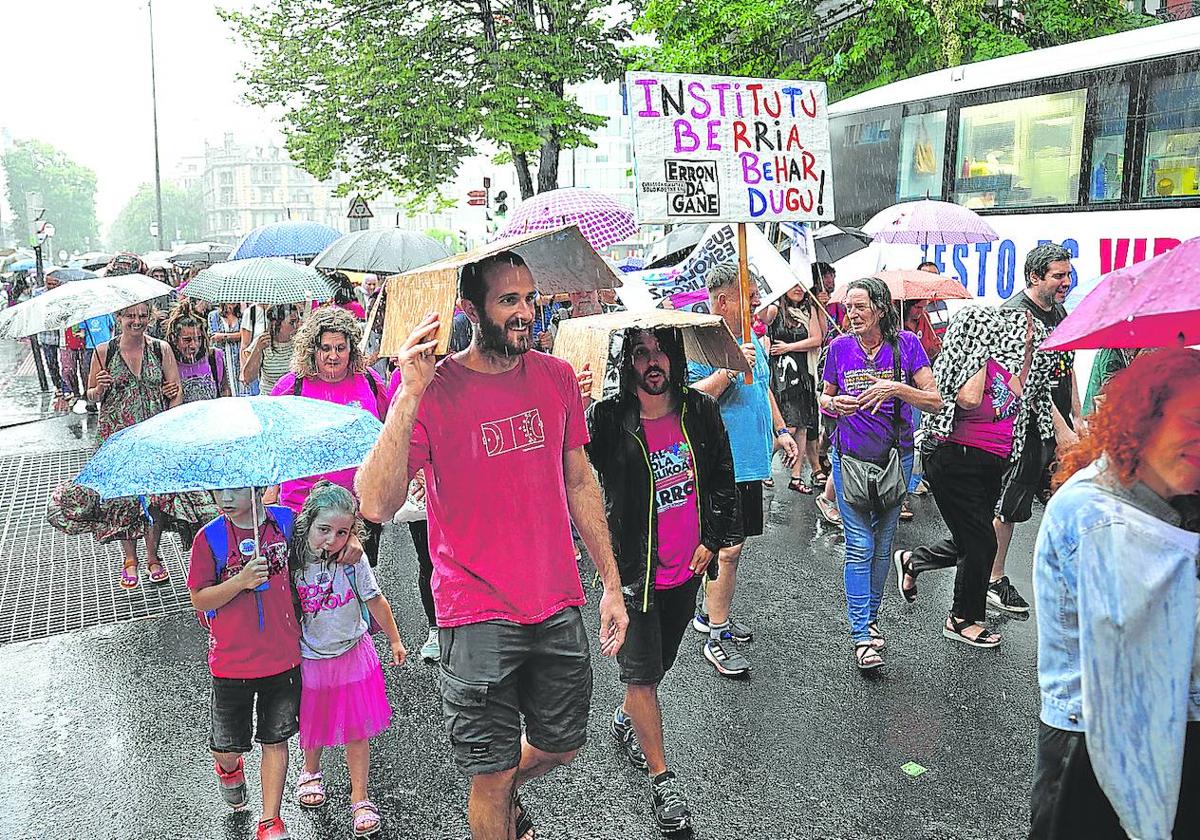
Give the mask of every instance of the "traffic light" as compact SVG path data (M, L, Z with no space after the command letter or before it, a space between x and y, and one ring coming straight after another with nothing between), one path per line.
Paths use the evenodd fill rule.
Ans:
M460 250L466 252L468 249L467 231L459 229L458 234L458 238Z
M493 197L492 204L495 213L498 217L502 217L506 215L508 211L508 207L507 203L508 195L506 191L501 190Z

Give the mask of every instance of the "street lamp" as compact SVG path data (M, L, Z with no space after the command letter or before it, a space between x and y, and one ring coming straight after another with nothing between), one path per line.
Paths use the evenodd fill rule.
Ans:
M150 49L153 126L155 162L155 187L157 228L155 235L158 250L164 250L162 239L163 223L160 166L159 139L158 134L156 84L153 17L152 10L152 0L147 0L147 6L149 19L150 37L149 41Z

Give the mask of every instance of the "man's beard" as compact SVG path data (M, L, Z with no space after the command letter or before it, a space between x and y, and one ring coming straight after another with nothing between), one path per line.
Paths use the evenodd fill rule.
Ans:
M650 395L657 396L666 392L670 386L669 378L661 368L656 367L652 367L647 369L645 373L637 377L637 384L639 389ZM652 386L647 380L650 374L656 372L663 375L658 385Z
M530 329L520 341L514 342L507 341L507 331L510 327L531 326L530 322L524 321L518 317L511 318L502 326L481 313L479 324L479 344L481 349L486 352L498 355L514 356L523 354L532 348L532 330Z

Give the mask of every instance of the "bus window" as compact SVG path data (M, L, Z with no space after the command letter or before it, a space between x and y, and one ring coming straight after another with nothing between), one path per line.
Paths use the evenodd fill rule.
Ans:
M947 113L943 110L937 112L904 116L901 128L897 194L896 198L900 201L930 197L941 198Z
M1128 118L1129 88L1127 82L1106 84L1097 87L1097 124L1092 143L1091 174L1089 182L1089 203L1115 202L1121 199L1126 126Z
M1170 198L1200 195L1200 70L1150 79L1146 121L1146 144L1143 194L1144 198Z
M957 202L973 208L1001 208L1077 204L1087 90L1077 90L985 104L961 109L955 181Z

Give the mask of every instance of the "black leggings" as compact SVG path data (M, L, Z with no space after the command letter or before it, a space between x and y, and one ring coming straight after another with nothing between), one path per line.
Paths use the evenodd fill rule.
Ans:
M409 523L409 529L416 553L418 562L418 586L423 607L430 628L436 627L436 615L431 585L431 581L433 569L429 547L427 522L422 520Z

